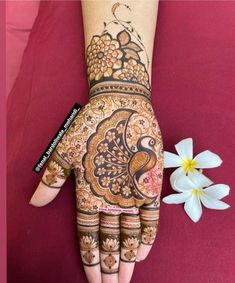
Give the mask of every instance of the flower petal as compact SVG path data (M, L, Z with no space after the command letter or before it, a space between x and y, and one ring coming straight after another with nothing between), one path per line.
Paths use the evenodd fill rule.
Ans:
M201 202L202 202L204 206L210 209L214 209L221 210L226 209L230 207L230 205L228 205L228 204L224 202L219 200L212 197L211 197L205 193L204 193L200 195Z
M176 150L181 158L183 159L187 158L188 159L192 159L193 157L193 143L192 138L187 138L180 141L180 142L175 145Z
M173 167L177 167L181 166L182 162L182 159L177 155L176 154L165 151L164 152L164 167L166 168Z
M163 202L169 204L178 204L183 203L190 197L191 193L192 192L185 192L177 194L172 194L167 196L162 199Z
M185 175L185 173L183 171L182 167L177 168L171 175L170 178L170 182L172 187L175 191L179 192L179 190L174 186L176 185L174 185L177 178L183 175Z
M222 184L217 184L212 186L211 186L205 189L204 188L204 192L209 196L217 199L220 199L228 195L229 195L230 187L228 185Z
M197 185L197 188L201 188L211 186L209 185L213 184L213 181L211 180L203 174L199 172L199 171L195 169L193 172L189 172L188 175L189 177L192 181L194 183Z
M220 166L223 161L222 160L218 155L208 150L205 150L194 157L196 158L192 159L197 162L195 168L211 168Z
M188 176L184 175L180 176L175 180L174 185L175 188L182 192L189 191L194 190L192 189L197 189L197 185L194 184Z
M185 212L186 212L191 219L192 221L197 222L200 218L202 214L202 209L200 201L198 196L192 194L191 197L186 200L184 207Z

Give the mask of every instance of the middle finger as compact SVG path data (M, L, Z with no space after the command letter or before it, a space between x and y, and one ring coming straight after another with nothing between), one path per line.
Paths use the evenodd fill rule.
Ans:
M101 261L102 283L118 283L118 276L120 256L120 215L110 214L104 213L100 213L100 257Z

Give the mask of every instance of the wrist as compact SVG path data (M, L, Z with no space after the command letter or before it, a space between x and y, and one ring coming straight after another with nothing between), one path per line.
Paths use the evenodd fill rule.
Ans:
M90 99L91 99L98 96L112 96L110 95L126 96L130 95L131 96L141 96L148 99L149 101L151 98L151 91L148 89L143 85L136 82L124 81L111 81L105 80L107 81L102 81L97 83L91 87L90 88L89 95Z

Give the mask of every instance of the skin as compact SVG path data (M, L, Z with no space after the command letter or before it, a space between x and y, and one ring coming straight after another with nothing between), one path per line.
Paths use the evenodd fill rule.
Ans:
M144 234L145 229L155 229L158 223L159 211L159 204L162 182L163 160L162 156L163 148L160 130L150 102L151 88L151 73L153 46L158 6L158 1L147 0L127 1L122 5L109 1L82 1L86 53L88 80L90 87L90 101L81 111L75 119L75 123L68 130L56 149L35 192L30 200L30 204L37 207L41 207L51 202L56 197L70 172L74 168L77 181L77 207L80 212L77 216L81 223L92 213L94 217L93 221L111 221L111 226L104 229L98 241L99 231L82 225L78 225L81 253L88 282L93 283L121 283L130 282L136 261L144 260L150 252L156 234ZM128 188L124 191L124 181L119 189L121 195L110 192L114 186L118 187L118 177L114 175L110 184L104 184L110 176L107 171L102 173L102 164L96 165L96 159L103 158L108 159L108 154L99 147L101 143L124 148L129 145L128 159L127 153L123 155L126 165L117 164L121 157L115 151L112 163L125 169L129 172L123 174L129 181L128 185L139 197L133 195L130 199ZM127 135L123 134L123 140L118 143L117 123L123 122ZM105 250L105 240L109 244L112 237L118 245L118 252ZM136 227L129 231L132 236L128 236L125 226L125 216L132 226L131 220L136 218ZM70 157L71 148L76 138L81 144L79 150L75 150ZM128 239L134 240L139 245L134 248L126 248L125 244ZM99 91L98 86L113 87L110 95L104 91ZM145 118L148 125L148 132L140 125ZM134 88L138 86L138 91L123 91L123 87ZM88 195L92 195L90 200L97 205L85 204ZM134 74L139 73L132 78L130 69L125 70L126 66L134 69ZM143 180L148 180L148 188L146 193ZM115 264L111 262L114 258L119 266L116 272ZM150 223L144 219L147 212L147 218L152 217ZM88 243L92 238L96 243L92 246ZM110 273L113 269L116 273L110 274L104 273L104 269ZM106 55L112 53L112 60ZM141 36L141 41L137 39L137 34ZM156 178L157 172L160 177L159 181ZM136 198L140 198L137 202L132 203ZM109 228L118 224L118 228ZM142 162L147 155L146 163ZM128 134L133 137L128 140ZM95 116L97 120L92 124ZM112 260L106 264L107 259ZM127 209L132 209L127 214ZM116 136L112 140L112 134ZM106 248L110 249L110 243ZM129 26L130 30L124 28ZM119 215L117 218L111 216ZM151 193L153 187L155 191ZM107 212L112 207L112 211ZM85 248L89 244L88 250Z

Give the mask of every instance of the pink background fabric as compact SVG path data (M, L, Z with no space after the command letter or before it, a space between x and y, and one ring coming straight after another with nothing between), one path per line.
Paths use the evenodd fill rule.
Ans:
M165 150L174 151L174 144L184 138L190 137L194 138L194 154L209 149L219 154L224 161L221 167L204 171L216 183L225 183L231 186L231 193L224 200L232 206L229 210L221 211L204 209L202 219L195 225L185 214L181 205L171 205L161 204L161 218L158 236L148 260L137 264L132 282L167 283L231 283L235 282L235 241L234 165L235 147L234 116L235 106L234 94L235 90L235 25L234 16L235 2L160 2L157 32L155 42L153 69L152 102L162 131ZM66 183L57 198L50 204L42 208L35 208L27 204L41 177L31 170L75 101L83 105L88 101L85 65L81 7L78 1L71 2L42 2L23 59L19 75L13 89L10 94L8 104L8 283L47 283L52 282L63 283L86 282L80 259L76 235L76 218L74 180L72 176ZM164 174L163 197L173 192L169 183L170 169L166 169Z
M19 71L20 65L22 59L22 55L28 41L28 38L32 28L34 22L37 15L40 1L25 1L20 0L16 1L6 1L6 91L8 95L13 85Z

